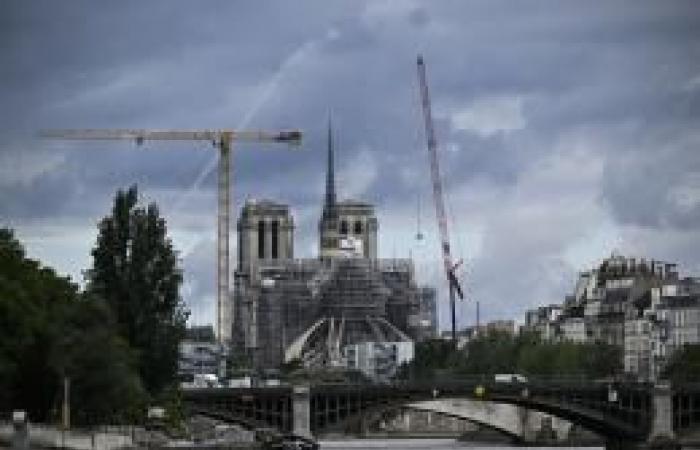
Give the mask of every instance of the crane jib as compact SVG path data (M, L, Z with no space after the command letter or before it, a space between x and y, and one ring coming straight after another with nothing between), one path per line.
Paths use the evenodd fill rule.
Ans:
M421 101L423 112L427 145L430 158L430 171L433 189L433 197L440 236L442 253L450 294L450 301L452 321L452 337L456 346L456 321L454 295L455 293L463 300L463 292L454 273L456 266L452 266L450 252L449 238L446 213L443 196L443 189L439 166L437 150L437 143L432 116L429 91L426 79L426 69L422 55L417 56L417 69L420 86Z
M229 269L229 231L231 199L230 164L231 146L234 141L253 142L285 143L299 146L302 136L302 131L288 129L271 131L259 130L211 129L186 130L174 129L169 130L159 129L53 129L40 131L39 136L45 138L73 140L134 140L138 146L147 141L209 141L219 150L218 173L217 232L216 317L216 335L220 344L227 345L231 338L231 327L226 324L232 323L229 296L230 288Z

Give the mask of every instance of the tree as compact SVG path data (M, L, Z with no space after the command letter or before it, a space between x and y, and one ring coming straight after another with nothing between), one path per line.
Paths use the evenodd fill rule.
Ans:
M405 363L400 366L394 378L405 380L429 380L441 376L452 374L463 363L464 355L462 351L455 351L453 343L451 341L440 339L433 339L415 343L415 355L413 360L409 363Z
M531 375L536 374L542 376L551 376L555 374L556 347L543 343L539 345L530 345L523 348L519 355L517 364L520 371L524 374Z
M674 352L670 360L663 371L663 377L676 383L692 381L696 382L700 380L700 344L686 344L681 348Z
M592 344L587 344L587 349L583 357L582 364L586 369L586 373L589 377L600 378L614 376L624 373L624 352L622 347L617 345L613 345L601 342L597 342Z
M52 405L59 379L49 362L52 342L60 332L60 322L51 320L69 302L77 296L77 287L64 278L58 277L51 269L43 267L36 261L26 258L24 250L9 229L0 229L0 328L2 335L0 342L0 404L4 408L23 408L33 417L44 419Z
M512 335L506 332L495 330L489 330L488 332L470 340L465 349L466 357L462 365L460 372L470 374L481 374L512 373L516 372L517 357L520 347L518 340Z
M54 271L25 256L23 248L10 230L0 228L0 328L2 335L0 342L0 410L25 409L32 421L45 421L56 417L62 400L61 380L65 375L71 379L71 399L74 423L84 424L99 417L105 418L138 408L141 395L140 382L133 366L130 352L111 325L114 321L105 305L80 293L77 286L67 278L56 275Z
M484 375L489 376L499 373L519 373L536 377L551 377L600 378L617 375L622 372L622 348L602 343L583 343L542 341L537 333L524 332L517 336L497 330L490 330L471 339L462 350L455 350L451 342L438 340L417 343L414 360L402 367L397 376L402 379L430 379L440 376Z
M160 217L157 206L153 203L144 208L137 206L138 196L136 185L125 191L119 190L116 195L112 213L100 222L96 246L92 249L93 267L88 272L88 292L99 298L103 298L115 314L117 328L120 334L136 352L137 366L145 387L151 395L156 395L173 382L176 377L179 342L185 335L188 314L179 293L182 277L177 255L167 234L165 220Z
M71 387L72 421L83 424L104 424L120 420L132 423L136 419L141 417L145 408L145 397L141 381L136 371L134 353L123 338L117 334L115 319L103 299L89 298L84 294L80 299L72 303L64 311L62 335L56 341L53 354L53 365L61 375L69 377Z

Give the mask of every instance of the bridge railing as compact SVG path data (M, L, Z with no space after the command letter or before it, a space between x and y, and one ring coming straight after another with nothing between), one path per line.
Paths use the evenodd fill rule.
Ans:
M538 378L519 381L511 378L510 382L500 382L491 374L427 380L397 381L388 384L348 383L309 383L309 407L312 432L324 429L329 425L362 416L363 412L399 405L408 402L450 397L473 398L515 404L567 418L584 420L592 429L609 430L638 438L649 430L653 413L653 387L647 383L624 382L620 380L586 380L576 377ZM212 409L219 409L235 416L266 423L284 430L291 430L293 423L293 390L291 386L281 386L273 388L243 388L205 389L183 395L186 402ZM679 418L681 425L694 421L693 411Z

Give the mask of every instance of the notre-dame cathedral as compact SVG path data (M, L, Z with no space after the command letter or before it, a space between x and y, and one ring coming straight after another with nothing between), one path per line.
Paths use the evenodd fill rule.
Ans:
M413 262L409 259L377 259L378 224L373 205L358 201L337 201L334 171L334 154L332 130L329 124L325 197L319 224L319 249L317 258L294 258L294 221L288 205L267 200L247 201L243 207L238 222L238 255L233 302L232 347L235 355L245 355L256 369L275 369L285 362L299 360L307 367L331 366L341 367L346 364L344 349L349 345L370 342L392 342L411 341L432 335L435 331L435 321L426 321L420 298L426 290L416 286ZM432 312L434 317L434 290Z

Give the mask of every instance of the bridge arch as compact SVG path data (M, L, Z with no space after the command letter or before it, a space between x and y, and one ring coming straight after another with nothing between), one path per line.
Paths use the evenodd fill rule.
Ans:
M186 402L209 409L216 408L250 418L256 422L306 435L320 435L333 428L356 422L368 412L403 408L420 402L441 401L455 399L501 403L536 411L566 420L592 432L609 441L645 441L650 434L652 414L656 411L649 386L629 384L616 386L618 397L616 401L609 401L610 385L601 383L572 384L559 383L516 385L465 379L453 382L445 381L438 383L400 383L389 385L333 384L307 385L303 396L292 395L297 389L290 386L270 388L204 390L186 394ZM499 426L512 434L523 435L522 431L513 433L514 428ZM493 421L480 420L486 424ZM478 398L475 392L481 392Z
M422 401L408 404L407 408L420 411L430 411L469 421L500 432L509 436L519 442L534 442L543 430L543 423L547 422L551 425L556 440L561 441L566 439L572 427L571 422L541 412L510 404L457 398L447 399Z
M327 427L332 426L340 420L347 421L354 415L361 415L370 410L399 408L420 402L443 401L450 399L470 400L474 402L490 402L509 405L545 414L577 425L605 439L639 441L644 440L648 431L649 410L632 411L628 404L608 404L606 390L588 392L589 399L580 398L584 394L571 390L574 395L568 396L546 395L536 392L523 392L513 386L490 386L489 394L483 397L475 397L473 384L470 388L436 390L424 387L364 387L361 392L342 392L342 390L330 388L328 392L313 394L311 423L312 433L323 433ZM326 414L328 402L322 398L329 395L337 400ZM521 431L511 432L515 429L501 426L512 434L523 435ZM648 404L645 398L641 397L643 406Z
M541 430L542 418L548 417L557 419L559 423L554 424L555 440L564 441L572 427L572 423L550 415L511 404L460 398L449 398L449 399L383 403L365 408L358 414L336 415L335 419L316 423L315 434L319 435L342 432L353 434L364 434L367 428L381 419L389 412L408 410L430 412L470 422L504 434L517 443L535 443Z
M515 434L510 430L502 428L495 424L481 421L473 418L467 418L460 415L449 413L447 412L435 411L427 409L422 409L407 407L406 409L418 411L423 411L434 412L438 414L472 423L488 429L496 431L506 436L516 443L523 443L525 442L522 436Z
M260 429L260 423L255 421L239 417L221 410L215 410L204 408L188 408L189 415L198 415L217 420L224 423L236 425L248 431L256 431L256 440L260 438L257 433ZM304 442L313 446L315 444L313 440L308 437L299 435L285 430L278 427L275 433L271 434L271 430L268 428L263 431L268 436L261 439L271 441L286 439L294 441Z
M499 401L510 404L524 407L549 414L576 424L603 437L610 439L622 440L626 439L635 440L640 440L644 438L642 430L624 421L592 409L575 405L527 398L507 398L499 396Z
M498 423L486 421L473 416L469 417L465 415L452 412L446 410L432 409L429 407L422 407L416 404L404 406L401 410L427 412L435 413L444 416L449 417L474 424L501 433L517 443L521 443L525 442L522 436L518 434L518 431L510 427L505 427Z
M451 417L473 423L504 434L515 442L525 442L519 431L511 427L505 427L501 424L487 421L483 421L473 417L467 417L452 412L426 408L421 408L416 404L407 405L409 404L392 403L373 406L363 410L361 414L352 414L329 421L318 427L318 422L315 432L316 436L322 436L326 434L332 434L343 433L351 435L364 435L370 427L386 417L387 413L397 412L406 410L413 411L433 412L443 416Z

